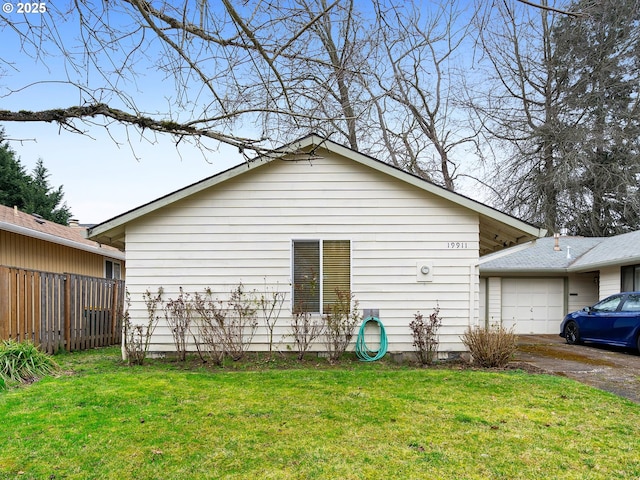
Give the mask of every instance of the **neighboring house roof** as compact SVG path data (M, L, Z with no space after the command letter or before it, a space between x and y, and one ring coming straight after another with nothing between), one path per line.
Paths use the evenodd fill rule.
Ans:
M571 266L571 270L583 270L586 268L599 268L608 266L640 263L640 231L635 231L611 237L605 238L597 245L583 256L575 261Z
M196 193L212 187L276 159L302 159L311 160L322 155L320 150L326 150L384 173L477 213L480 218L480 253L487 253L543 236L546 231L464 196L445 189L430 182L395 167L316 135L310 135L281 148L274 154L266 155L217 174L115 217L89 229L87 233L88 237L100 242L124 249L125 243L125 225L129 222Z
M121 260L125 259L123 252L110 246L105 246L85 238L85 227L72 227L58 224L34 215L23 212L18 209L0 205L0 229L10 232L77 249Z
M640 231L610 237L574 237L562 236L558 238L559 251L554 249L556 239L552 237L541 238L523 245L485 256L480 259L480 271L482 275L529 274L584 272L608 266L625 264L640 263Z

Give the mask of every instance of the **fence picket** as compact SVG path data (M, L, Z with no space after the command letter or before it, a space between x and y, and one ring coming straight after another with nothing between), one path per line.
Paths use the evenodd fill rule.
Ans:
M120 318L124 304L124 281L70 274L58 274L0 266L0 339L31 340L48 353L54 353L64 348L70 351L117 344L121 342Z

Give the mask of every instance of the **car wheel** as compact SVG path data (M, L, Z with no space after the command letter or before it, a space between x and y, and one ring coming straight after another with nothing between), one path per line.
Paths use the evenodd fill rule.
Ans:
M640 335L639 333L637 340L637 347L639 354L640 352Z
M579 331L579 327L575 321L571 321L566 324L564 331L564 334L567 344L573 345L580 343Z

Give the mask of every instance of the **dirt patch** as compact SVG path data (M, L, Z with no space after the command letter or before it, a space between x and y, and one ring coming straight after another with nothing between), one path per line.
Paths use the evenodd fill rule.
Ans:
M568 345L558 336L521 336L514 363L527 364L543 372L567 377L640 403L640 355L634 351L612 347L604 347L592 345Z
M569 350L568 348L562 347L556 347L552 345L542 344L538 344L536 345L523 345L519 346L519 350L524 353L554 358L560 360L579 362L589 365L600 366L608 366L612 367L617 364L602 358L595 358L574 349Z

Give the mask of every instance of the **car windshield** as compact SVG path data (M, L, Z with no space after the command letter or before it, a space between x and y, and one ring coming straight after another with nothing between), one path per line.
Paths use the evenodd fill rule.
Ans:
M598 303L592 307L592 311L599 312L612 312L616 311L621 301L622 297L620 296L614 296L616 297L611 297L604 300Z
M640 295L637 294L633 294L628 296L623 305L620 311L629 312L640 312Z

